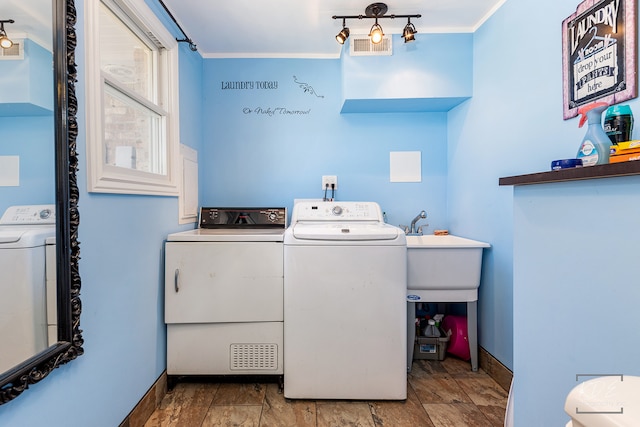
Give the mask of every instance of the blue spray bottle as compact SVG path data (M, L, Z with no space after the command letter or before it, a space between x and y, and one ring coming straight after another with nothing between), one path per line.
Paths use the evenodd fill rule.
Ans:
M587 132L581 144L577 154L577 158L582 160L584 166L591 166L599 164L607 164L609 161L609 157L611 141L603 129L601 115L608 108L608 104L603 102L596 102L579 108L578 112L581 116L579 127L582 127L587 120L588 126Z

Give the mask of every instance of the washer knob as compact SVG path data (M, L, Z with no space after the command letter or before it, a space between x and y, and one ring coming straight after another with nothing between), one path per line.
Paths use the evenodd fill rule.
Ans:
M268 215L268 220L272 222L275 222L278 218L277 214L274 212L270 212Z
M340 206L337 205L332 208L332 213L337 216L341 215L343 212L343 210L341 206Z
M50 209L44 209L39 212L40 219L47 219L51 216L52 212Z

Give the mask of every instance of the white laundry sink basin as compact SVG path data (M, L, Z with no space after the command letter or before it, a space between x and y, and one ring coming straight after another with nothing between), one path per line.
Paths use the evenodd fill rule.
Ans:
M478 289L480 282L482 252L483 248L491 247L488 243L468 239L451 235L438 236L434 235L424 235L422 236L407 236L407 284L409 290L459 290Z

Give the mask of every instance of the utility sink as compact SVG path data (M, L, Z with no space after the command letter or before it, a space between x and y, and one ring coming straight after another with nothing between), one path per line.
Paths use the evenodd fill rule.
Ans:
M406 236L407 246L407 329L408 333L407 346L407 371L411 372L415 337L415 303L422 302L465 302L467 307L467 327L472 371L478 371L477 310L478 290L480 282L483 248L489 248L490 244L482 242L451 235L410 235Z
M423 235L421 236L406 236L407 246L407 284L409 290L465 290L478 289L480 282L482 255L483 249L491 246L487 243L451 235Z

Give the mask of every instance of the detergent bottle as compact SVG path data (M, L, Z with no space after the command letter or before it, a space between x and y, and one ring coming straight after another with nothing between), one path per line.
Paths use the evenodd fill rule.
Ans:
M579 108L578 112L581 116L579 126L582 127L587 120L588 126L587 132L581 144L577 154L577 158L582 160L584 166L591 166L599 164L608 164L611 141L601 125L601 114L608 108L608 104L604 102L596 102Z
M440 337L441 335L439 330L434 319L428 319L428 324L424 331L424 336L427 337Z

